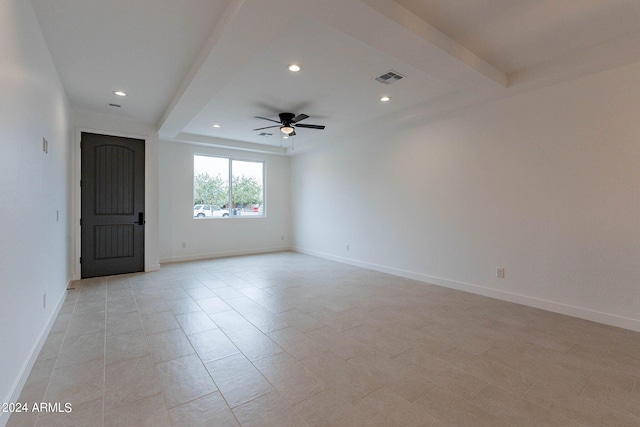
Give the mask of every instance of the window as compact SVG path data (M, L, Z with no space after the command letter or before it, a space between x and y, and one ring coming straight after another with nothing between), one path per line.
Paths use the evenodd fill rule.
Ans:
M199 155L194 155L194 182L193 217L198 219L203 218L252 217L264 217L264 162L237 160L227 158Z

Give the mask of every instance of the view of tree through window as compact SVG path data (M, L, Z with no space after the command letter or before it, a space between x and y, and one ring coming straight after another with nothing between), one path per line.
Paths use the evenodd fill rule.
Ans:
M210 217L225 218L231 216L264 216L264 162L244 161L210 156L194 155L194 218L205 218Z

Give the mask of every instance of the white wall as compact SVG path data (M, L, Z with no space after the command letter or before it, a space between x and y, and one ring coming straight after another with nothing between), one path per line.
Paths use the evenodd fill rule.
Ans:
M70 156L72 139L68 103L59 78L42 35L30 2L22 0L0 0L0 107L0 402L15 401L63 298L71 275L72 253L70 234L71 213L70 208ZM42 151L42 137L49 141L48 154ZM5 424L9 414L0 413L0 426ZM47 307L43 309L43 296L46 292Z
M169 262L252 253L274 251L288 249L290 243L289 220L289 187L290 161L288 157L232 150L172 142L160 141L160 262ZM266 218L245 217L218 219L193 219L193 158L194 154L206 154L240 159L265 161L266 183L266 208L267 214ZM182 248L182 242L186 243L186 248Z
M481 106L449 119L408 129L389 129L334 142L326 148L292 158L292 229L298 250L401 275L633 329L640 330L640 82L640 62L632 65ZM496 279L496 267L506 268L506 279Z
M158 178L159 174L158 165L158 157L159 143L157 131L154 125L103 114L92 112L75 110L73 114L73 122L75 131L73 156L74 166L74 195L73 193L75 219L74 224L79 224L80 210L80 166L79 159L80 155L79 140L81 132L89 132L142 139L146 140L145 149L145 271L153 271L159 269L159 249ZM77 261L80 256L80 226L73 226L73 232L77 250L74 257L75 279L80 279L80 266Z

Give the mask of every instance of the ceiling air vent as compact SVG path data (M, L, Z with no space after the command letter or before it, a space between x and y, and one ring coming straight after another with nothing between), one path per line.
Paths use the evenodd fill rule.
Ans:
M268 136L272 136L272 133L262 132L258 134L260 135L259 136L267 137Z
M374 79L377 81L384 84L389 85L400 80L406 77L392 70L391 70Z
M121 105L113 103L108 103L107 105L110 107L117 108L121 108Z

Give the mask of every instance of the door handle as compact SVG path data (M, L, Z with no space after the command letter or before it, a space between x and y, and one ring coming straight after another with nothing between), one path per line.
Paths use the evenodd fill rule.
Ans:
M144 225L145 221L144 220L144 214L143 212L139 212L138 215L138 220L137 222L133 222L135 223L133 224Z

